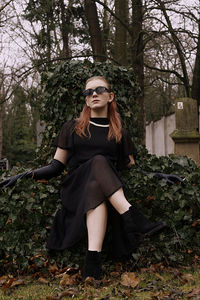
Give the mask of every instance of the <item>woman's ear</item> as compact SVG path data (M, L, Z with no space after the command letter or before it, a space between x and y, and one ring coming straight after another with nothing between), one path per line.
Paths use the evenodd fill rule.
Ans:
M89 108L89 105L87 99L85 99L85 103Z
M109 104L110 103L113 101L114 97L114 93L112 92L108 93L110 94Z

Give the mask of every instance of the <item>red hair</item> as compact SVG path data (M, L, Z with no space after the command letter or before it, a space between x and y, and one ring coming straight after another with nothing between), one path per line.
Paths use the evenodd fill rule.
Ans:
M108 140L115 139L117 143L121 141L122 135L121 131L122 127L119 113L117 111L117 105L115 99L113 99L111 103L108 104L108 113L109 125ZM76 133L80 136L87 136L85 131L88 130L88 131L90 135L89 128L89 124L91 113L91 109L85 104L79 118L76 119L76 123L74 129ZM108 81L103 77L99 76L95 76L90 78L86 81L86 84L94 79L99 79L105 82L107 88L110 89L110 85Z

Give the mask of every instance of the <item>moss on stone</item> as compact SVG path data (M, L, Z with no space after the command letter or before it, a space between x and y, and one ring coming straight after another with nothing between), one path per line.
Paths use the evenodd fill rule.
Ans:
M188 131L184 130L179 130L175 129L170 135L170 136L174 141L175 143L182 142L187 143L185 142L191 143L198 142L200 139L200 135L197 131L197 130Z

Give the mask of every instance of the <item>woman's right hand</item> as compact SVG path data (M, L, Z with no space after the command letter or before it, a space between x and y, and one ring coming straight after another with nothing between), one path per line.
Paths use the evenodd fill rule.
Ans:
M22 178L25 177L31 177L32 175L32 171L27 171L22 173L21 173L10 177L0 182L0 187L1 189L12 186L13 185L17 182L17 180Z

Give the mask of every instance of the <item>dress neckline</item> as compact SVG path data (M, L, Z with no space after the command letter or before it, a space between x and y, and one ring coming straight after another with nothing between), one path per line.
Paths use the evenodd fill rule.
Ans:
M109 122L108 118L103 117L105 118L100 117L102 118L93 117L92 119L91 117L89 122L91 122L89 123L95 126L102 127L109 127Z

